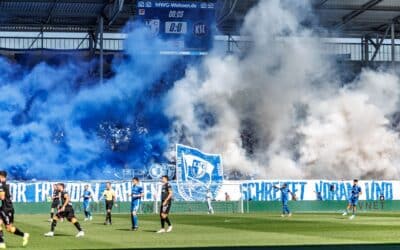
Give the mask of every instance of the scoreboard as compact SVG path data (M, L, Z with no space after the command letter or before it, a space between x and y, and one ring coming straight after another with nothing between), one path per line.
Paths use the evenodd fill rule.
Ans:
M201 2L173 1L153 0L137 1L137 14L138 20L148 27L151 32L156 36L166 41L166 46L159 52L163 54L198 55L205 55L212 48L213 32L215 29L215 11L216 5L215 1Z

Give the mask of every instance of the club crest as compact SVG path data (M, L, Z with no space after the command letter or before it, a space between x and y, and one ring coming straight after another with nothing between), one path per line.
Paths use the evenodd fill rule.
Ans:
M214 198L222 186L223 178L223 173L221 156L216 154L206 154L197 149L182 145L177 144L176 149L177 158L176 173L176 182L179 198L189 201L198 200L204 200L208 189L210 190Z

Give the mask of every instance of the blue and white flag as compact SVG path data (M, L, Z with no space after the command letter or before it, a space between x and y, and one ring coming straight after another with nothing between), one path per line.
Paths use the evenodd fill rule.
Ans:
M176 157L177 161L176 166L176 182L178 195L177 199L188 200L205 200L206 198L207 190L210 190L214 198L223 185L223 178L222 157L218 154L206 154L197 149L182 145L177 144L176 149Z

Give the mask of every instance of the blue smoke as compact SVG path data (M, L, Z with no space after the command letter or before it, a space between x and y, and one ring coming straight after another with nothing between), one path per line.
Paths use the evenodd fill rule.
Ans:
M122 169L129 168L144 171L153 163L164 163L168 161L164 155L169 145L167 135L171 128L171 122L163 113L165 104L163 100L164 95L173 85L176 80L182 78L189 60L183 57L163 56L153 52L167 45L164 41L157 39L145 29L137 29L126 38L126 57L122 60L113 63L114 77L107 80L102 85L93 83L87 76L93 64L74 59L57 66L41 63L29 69L0 58L0 118L2 122L0 129L0 148L2 155L0 163L13 179L23 180L36 179L77 179L81 180L119 178Z

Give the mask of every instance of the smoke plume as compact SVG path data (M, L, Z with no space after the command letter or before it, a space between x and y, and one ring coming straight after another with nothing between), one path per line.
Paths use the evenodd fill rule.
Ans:
M307 24L312 12L307 1L264 0L249 11L240 32L252 42L250 47L237 54L229 54L217 49L199 60L186 57L162 56L152 53L171 44L156 38L145 29L136 29L127 35L125 58L112 63L114 75L100 85L88 77L93 62L83 62L79 59L70 59L57 66L41 63L30 69L0 58L0 133L1 165L16 179L95 179L120 178L120 170L133 168L144 174L152 164L173 162L175 143L187 144L211 153L222 153L225 173L234 178L369 178L386 179L399 177L400 145L394 117L398 110L399 78L393 71L383 69L377 70L365 69L353 82L342 82L334 61L322 48L320 39Z
M399 147L398 133L391 127L390 117L397 111L399 91L399 77L392 72L364 70L357 79L349 83L343 83L336 74L335 63L321 47L321 42L312 30L301 25L309 16L310 6L302 1L290 6L283 0L262 1L248 13L241 31L242 35L249 37L253 42L251 48L241 55L232 55L222 56L216 53L206 58L200 68L189 68L184 79L177 82L175 87L169 94L168 116L176 118L175 131L183 131L188 142L207 151L222 153L225 169L240 175L258 178L391 178L398 177Z
M86 78L89 74L91 62L84 62L79 59L62 60L63 64L55 66L43 63L37 65L32 69L22 67L0 58L0 116L2 123L0 130L0 143L2 154L0 161L2 167L9 171L11 177L17 179L94 179L121 178L121 169L127 168L145 172L147 167L153 162L165 162L164 153L169 145L166 136L170 128L170 122L163 112L163 107L160 103L160 95L172 84L175 77L179 78L181 63L178 58L171 57L154 56L150 54L152 49L165 47L164 42L156 38L146 30L139 28L129 34L126 44L126 59L113 64L115 75L103 84L90 84L93 80ZM168 77L163 76L167 73Z

